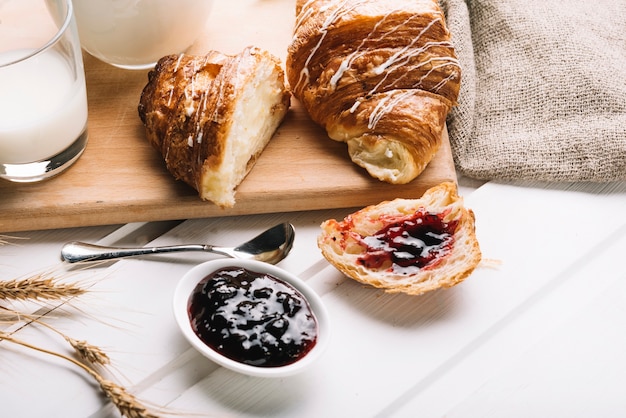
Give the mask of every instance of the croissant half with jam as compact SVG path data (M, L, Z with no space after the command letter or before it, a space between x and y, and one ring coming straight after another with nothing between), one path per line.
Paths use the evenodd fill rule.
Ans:
M293 94L301 103L314 121L324 127L331 139L346 142L351 160L367 170L371 176L393 184L407 184L422 172L440 147L448 112L456 102L460 86L461 72L445 21L443 13L436 0L297 0L294 37L288 49L286 64L286 75Z
M465 206L453 182L444 182L427 190L420 199L396 199L369 206L348 215L342 220L330 219L322 223L318 243L323 255L330 263L347 276L359 282L393 293L400 292L411 295L419 295L436 289L452 287L468 278L482 260L481 250L476 236L475 217L474 212Z

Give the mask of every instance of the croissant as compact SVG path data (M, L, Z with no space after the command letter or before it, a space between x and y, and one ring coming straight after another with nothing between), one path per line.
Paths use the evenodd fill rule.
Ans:
M318 238L318 245L326 259L339 270L352 279L392 293L400 292L412 295L418 295L436 289L454 286L467 278L482 260L480 247L475 234L475 216L472 210L464 207L462 198L458 196L455 183L445 182L428 190L418 199L396 199L369 206L351 214L339 221L330 219L321 224L322 231Z
M403 184L410 182L422 172L440 147L448 112L456 103L460 87L461 71L442 12L436 0L297 0L294 36L287 52L286 67L287 80L294 96L300 101L312 120L324 127L330 139L346 142L349 154L353 162L367 170L370 175L388 183Z
M247 47L240 54L229 56L214 50L201 57L185 54L162 57L148 76L148 82L142 92L138 109L140 117L145 127L147 139L163 156L167 168L175 178L183 181L195 188L203 200L209 200L222 207L232 207L235 203L235 190L251 169L284 118L290 106L290 94L285 85L285 75L279 60L268 52L255 47Z

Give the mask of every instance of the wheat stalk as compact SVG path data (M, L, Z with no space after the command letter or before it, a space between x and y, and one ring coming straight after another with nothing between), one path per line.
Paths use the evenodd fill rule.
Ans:
M58 300L65 299L84 294L87 290L73 283L63 284L56 279L51 277L46 277L42 273L34 276L23 279L16 279L0 281L0 299L7 300L18 300L22 301L31 300Z
M19 322L22 318L23 314L19 312L5 307L0 305L0 309L3 313L0 316L0 322L4 322L13 323Z
M99 385L105 395L116 407L122 415L128 418L158 418L158 416L152 412L138 400L135 396L130 393L123 387L105 378L94 369L79 361L63 354L39 347L22 340L18 339L0 330L0 340L5 340L31 349L63 359L79 367L93 377Z
M41 320L39 316L25 314L5 307L0 306L0 310L5 311L14 317L18 320L26 319L46 327L52 331L60 335L75 351L79 358L94 365L110 365L110 357L100 348L83 340L79 340L72 338L46 322Z
M29 238L24 237L10 236L4 235L0 235L0 245L2 245L11 244L10 240L18 240L20 239L25 240Z

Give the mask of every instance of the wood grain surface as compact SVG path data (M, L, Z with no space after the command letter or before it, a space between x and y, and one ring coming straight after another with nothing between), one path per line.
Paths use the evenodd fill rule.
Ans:
M360 207L399 197L419 197L426 189L443 181L457 181L447 133L442 148L424 172L408 185L391 185L374 179L350 161L345 144L329 140L324 131L312 122L295 99L285 120L253 169L237 190L235 207L224 209L200 200L195 190L173 178L166 170L160 156L147 142L137 111L140 94L147 81L148 70L134 71L118 69L101 62L85 53L84 58L86 72L89 113L89 144L84 154L75 165L57 177L36 184L22 184L0 181L0 232L87 226L146 221L181 219L335 208ZM295 16L293 0L240 0L229 2L215 1L203 35L187 52L201 54L213 49L229 54L237 53L249 44L269 50L284 61Z

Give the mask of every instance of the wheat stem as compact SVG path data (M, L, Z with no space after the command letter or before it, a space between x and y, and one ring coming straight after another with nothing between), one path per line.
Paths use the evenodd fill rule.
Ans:
M105 378L92 368L81 362L75 359L60 353L36 346L25 341L15 338L11 335L0 330L0 340L4 340L47 354L63 359L81 368L95 379L100 386L103 392L118 409L122 416L129 418L158 418L158 416L149 411L135 396L131 394L123 387Z
M29 238L24 237L10 236L4 235L0 235L0 245L11 244L10 240L21 240L19 239L25 240Z
M35 316L21 313L4 307L0 307L1 309L6 310L19 317L27 319L38 324L46 327L64 338L70 345L81 359L90 363L93 365L106 365L110 364L110 359L106 353L102 349L83 340L78 340L71 337L49 324Z

